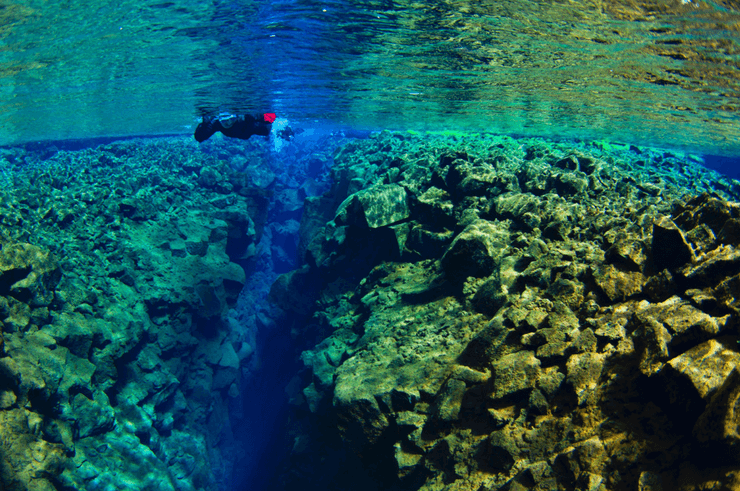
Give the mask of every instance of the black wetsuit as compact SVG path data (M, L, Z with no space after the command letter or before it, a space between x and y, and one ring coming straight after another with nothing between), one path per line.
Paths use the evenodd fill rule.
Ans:
M269 136L275 115L270 113L259 116L245 115L238 115L233 123L226 128L219 119L214 117L209 119L204 117L202 121L197 127L194 134L195 139L199 142L203 142L219 131L223 134L228 137L243 139L249 139L252 135Z

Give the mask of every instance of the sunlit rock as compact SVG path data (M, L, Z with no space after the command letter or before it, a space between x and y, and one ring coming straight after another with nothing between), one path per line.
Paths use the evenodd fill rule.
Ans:
M479 219L464 229L453 241L441 260L446 273L453 278L464 278L469 276L482 277L490 275L493 271L496 259L504 253L508 236L508 230L505 224L491 222Z
M408 217L410 213L407 201L406 191L400 186L393 184L387 184L374 187L358 192L350 196L340 205L334 220L338 226L351 225L362 227L377 228L398 222Z

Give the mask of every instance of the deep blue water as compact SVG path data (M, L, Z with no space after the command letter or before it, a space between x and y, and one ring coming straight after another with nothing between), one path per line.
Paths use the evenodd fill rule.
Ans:
M707 154L703 155L704 166L717 171L731 178L740 180L740 158L736 157L722 156Z

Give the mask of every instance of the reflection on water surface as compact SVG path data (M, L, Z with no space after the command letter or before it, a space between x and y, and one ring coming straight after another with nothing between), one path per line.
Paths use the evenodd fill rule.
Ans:
M738 115L738 1L630 1L363 1L196 2L192 0L53 3L31 0L21 4L0 0L0 143L106 135L186 132L200 114L222 110L255 111L268 108L296 120L328 120L336 124L374 128L468 130L525 133L557 137L602 138L686 147L713 153L740 153Z

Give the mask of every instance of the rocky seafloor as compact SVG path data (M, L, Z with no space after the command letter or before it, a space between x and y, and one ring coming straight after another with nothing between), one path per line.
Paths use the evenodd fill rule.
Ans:
M265 365L301 366L281 393L292 408L272 438L273 456L284 456L266 489L369 490L664 490L735 489L740 487L740 393L738 313L740 289L740 184L701 167L697 157L642 147L484 135L439 135L384 132L344 144L337 138L317 140L309 150L294 143L278 152L218 138L200 146L185 138L129 140L78 150L0 148L0 329L0 489L11 491L256 489L236 476L259 456L244 429L249 404L269 404L249 392L250 380L277 381ZM266 334L291 340L288 360L260 350L258 339ZM324 193L323 178L331 179L331 189Z
M294 316L292 335L302 350L303 370L291 382L288 390L293 408L285 444L290 451L273 489L390 490L687 490L740 488L740 390L738 318L740 311L740 184L701 167L693 156L630 146L460 135L433 137L384 132L366 141L348 144L335 154L332 192L307 200L301 225L300 267L280 277L271 289L271 298Z

